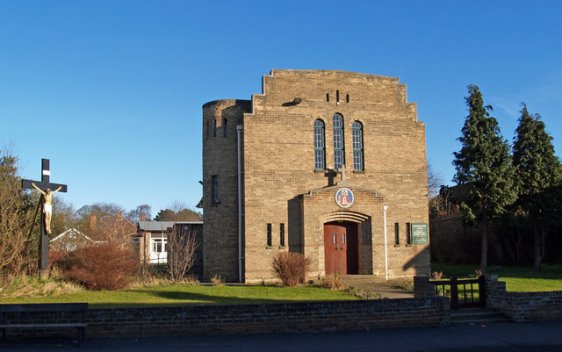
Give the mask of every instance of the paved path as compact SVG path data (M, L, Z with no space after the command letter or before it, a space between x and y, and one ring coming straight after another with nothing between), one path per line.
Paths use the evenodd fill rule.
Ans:
M412 286L412 279L397 279L389 281L385 281L384 279L374 278L372 276L362 275L347 275L342 278L348 287L354 287L362 290L377 297L393 299L396 298L414 298L413 290L405 290L397 287L401 284L410 282Z
M0 343L0 350L5 351L132 351L186 351L207 352L224 351L249 352L258 351L273 352L288 351L319 352L342 351L365 352L379 351L390 352L427 352L431 351L446 352L509 352L562 351L562 321L554 322L522 323L504 323L488 325L470 325L429 328L380 329L368 331L312 333L220 336L115 338L97 338L89 339L80 346L69 340L62 341L46 340Z

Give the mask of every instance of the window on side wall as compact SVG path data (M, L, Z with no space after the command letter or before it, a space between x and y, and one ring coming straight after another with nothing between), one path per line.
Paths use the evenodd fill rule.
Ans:
M279 230L280 240L280 245L281 247L285 247L285 224L281 222Z
M213 204L217 204L220 203L219 195L218 190L218 177L217 175L213 175L211 178L211 194L212 202Z
M266 243L267 247L271 247L272 245L272 224L270 223L267 224L266 233Z
M412 244L411 227L411 223L406 223L406 243L407 245L411 245Z

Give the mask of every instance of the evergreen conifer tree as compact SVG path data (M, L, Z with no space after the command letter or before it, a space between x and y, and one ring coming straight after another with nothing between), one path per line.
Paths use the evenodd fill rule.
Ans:
M466 188L466 197L461 203L461 208L466 222L480 226L482 235L481 254L481 270L484 274L487 266L488 250L488 237L492 228L493 222L505 212L507 207L515 201L517 194L514 184L514 170L512 166L507 141L502 138L496 119L490 116L491 106L484 106L482 94L476 85L470 85L468 89L469 95L466 99L469 112L462 129L462 136L458 138L462 145L460 151L454 153L455 159L453 163L456 169L454 180L460 186Z
M533 267L538 270L544 257L545 251L545 239L551 219L555 216L552 212L560 201L551 189L560 183L560 162L555 153L552 143L552 137L546 132L544 123L538 114L529 114L527 107L523 105L519 122L514 139L513 152L513 163L515 167L519 193L518 206L528 218L532 226L534 234L534 260Z

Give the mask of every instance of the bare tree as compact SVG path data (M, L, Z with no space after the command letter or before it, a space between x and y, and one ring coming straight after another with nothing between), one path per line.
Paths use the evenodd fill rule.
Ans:
M199 227L191 226L175 226L172 231L168 233L168 248L167 261L169 273L172 281L178 281L185 277L193 265L196 258L196 252L199 245L197 238Z
M150 221L152 218L151 212L152 212L151 206L147 204L143 204L138 206L137 205L136 209L130 211L127 215L128 220L129 220L133 222L146 221Z
M58 196L53 196L53 216L51 226L51 237L55 237L67 230L71 228L76 226L75 212L72 204L65 202L62 198Z
M427 166L427 173L428 191L429 207L431 215L437 215L442 205L442 199L440 196L440 190L442 183L442 179L439 173L436 172L432 165L428 163Z
M430 199L436 197L439 193L441 185L443 184L442 179L440 173L436 172L434 168L431 164L427 164L428 186L428 194Z
M33 201L32 196L22 191L21 186L21 181L17 174L17 158L11 154L10 150L0 151L0 279L5 279L10 276L32 271L36 266L37 238L32 226L36 217L38 208Z

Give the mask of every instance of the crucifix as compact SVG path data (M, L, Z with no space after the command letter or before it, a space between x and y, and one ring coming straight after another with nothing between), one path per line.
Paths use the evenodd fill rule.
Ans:
M344 165L343 163L338 171L342 172L341 173L341 180L342 182L346 181L346 171L347 171L345 163Z
M53 193L59 192L67 192L67 185L58 184L54 183L50 183L50 164L49 159L42 159L41 182L24 179L22 181L22 188L27 189L37 189L41 194L41 220L39 244L40 253L39 264L40 273L47 269L48 263L48 256L49 236L51 232L52 204Z

